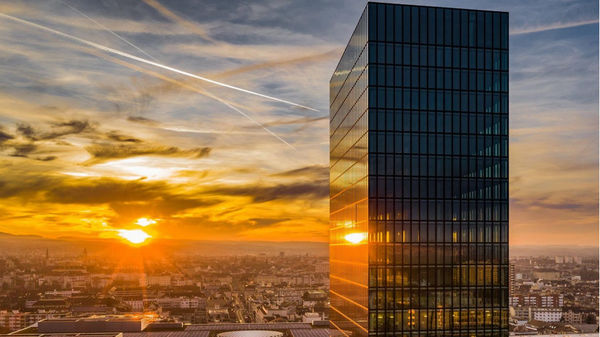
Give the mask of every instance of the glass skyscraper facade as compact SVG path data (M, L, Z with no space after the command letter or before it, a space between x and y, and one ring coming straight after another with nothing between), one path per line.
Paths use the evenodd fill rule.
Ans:
M333 75L330 84L330 294L332 327L354 335L432 336L508 336L508 13L486 11L375 3L368 3Z

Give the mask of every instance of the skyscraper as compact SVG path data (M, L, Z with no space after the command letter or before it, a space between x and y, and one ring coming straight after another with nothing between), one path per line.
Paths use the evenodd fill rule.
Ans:
M374 3L368 3L330 81L330 233L331 327L356 335L439 336L508 336L508 13L501 12Z

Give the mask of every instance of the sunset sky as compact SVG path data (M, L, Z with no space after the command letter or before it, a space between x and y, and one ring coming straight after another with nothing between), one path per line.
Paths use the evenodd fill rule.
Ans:
M74 41L0 16L0 231L15 234L35 234L48 237L115 237L124 230L143 230L155 238L217 240L328 241L329 174L328 121L329 79L366 2L362 1L312 1L270 0L266 1L66 0L10 1L0 1L0 12L164 65L316 109L309 110L208 83L96 49ZM517 245L598 245L598 1L525 0L502 1L422 1L418 4L510 11L510 243ZM142 227L137 219L155 219Z

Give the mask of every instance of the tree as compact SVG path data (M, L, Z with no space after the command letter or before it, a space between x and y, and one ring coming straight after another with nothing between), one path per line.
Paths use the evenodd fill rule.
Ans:
M594 314L588 314L586 318L586 324L596 324L596 318Z

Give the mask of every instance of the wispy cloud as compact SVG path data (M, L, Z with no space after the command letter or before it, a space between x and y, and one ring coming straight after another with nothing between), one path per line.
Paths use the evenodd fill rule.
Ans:
M549 25L542 26L528 27L517 28L516 30L511 30L509 35L520 35L534 33L542 32L561 29L570 28L594 24L598 24L598 19L590 19L592 20L587 20L575 22L557 23Z

